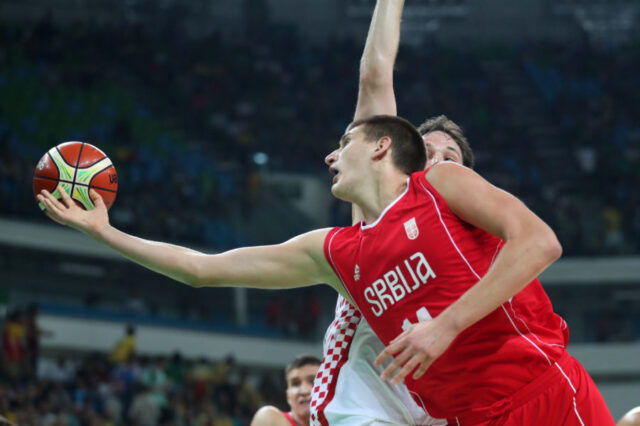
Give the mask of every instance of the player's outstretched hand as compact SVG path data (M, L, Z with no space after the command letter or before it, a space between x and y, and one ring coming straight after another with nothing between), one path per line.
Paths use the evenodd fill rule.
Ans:
M98 233L102 229L109 225L109 221L107 209L101 197L95 190L91 189L89 193L95 207L93 210L85 210L77 205L63 188L59 186L58 191L61 195L61 200L56 199L52 194L43 189L37 196L38 201L42 202L46 208L45 213L52 220L63 225L68 226L90 235Z
M392 379L388 382L393 385L398 384L414 370L413 379L419 379L434 361L444 352L455 338L457 334L454 328L439 321L435 319L414 324L393 340L379 355L374 362L377 367L390 357L396 356L381 375L382 380Z

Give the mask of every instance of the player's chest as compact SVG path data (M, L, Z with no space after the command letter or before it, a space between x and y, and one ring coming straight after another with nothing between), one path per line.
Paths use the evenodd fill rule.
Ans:
M446 235L437 217L432 214L405 210L372 228L366 229L353 242L350 255L342 257L344 261L342 269L345 281L349 284L352 297L385 300L393 297L394 303L399 302L428 285L433 284L439 275L439 271L447 267L449 245L445 239Z

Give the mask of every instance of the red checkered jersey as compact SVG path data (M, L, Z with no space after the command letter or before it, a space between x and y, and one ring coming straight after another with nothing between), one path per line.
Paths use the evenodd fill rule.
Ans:
M314 426L319 425L328 425L329 423L325 415L326 406L334 399L338 376L342 368L347 361L355 330L361 319L361 314L345 298L339 297L336 308L335 316L326 333L323 346L324 352L322 363L315 378L311 394L310 415L310 424Z
M386 345L412 323L432 319L454 302L485 274L503 245L502 240L457 218L449 209L445 201L426 179L425 172L417 172L410 177L405 192L386 208L375 223L368 225L361 224L330 230L325 241L325 256L353 300L381 341ZM419 405L423 404L433 417L450 418L461 412L489 407L529 383L553 364L564 351L569 336L565 321L554 313L548 298L537 278L520 292L484 318L461 333L442 356L435 361L424 376L415 381L409 377L404 380Z

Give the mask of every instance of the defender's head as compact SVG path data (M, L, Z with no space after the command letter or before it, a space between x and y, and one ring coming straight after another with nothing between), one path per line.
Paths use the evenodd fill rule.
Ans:
M417 128L423 138L427 152L427 166L431 166L443 161L453 161L470 168L474 167L474 158L472 150L462 130L456 123L449 119L445 115L429 118Z

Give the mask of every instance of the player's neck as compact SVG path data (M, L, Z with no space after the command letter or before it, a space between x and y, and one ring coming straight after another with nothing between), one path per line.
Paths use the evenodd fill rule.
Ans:
M386 174L381 174L379 179L374 180L366 195L361 198L356 204L360 207L365 224L370 224L375 222L381 215L386 208L404 192L407 186L407 175L397 171Z

